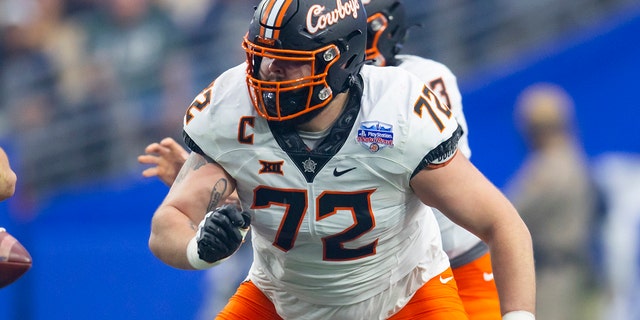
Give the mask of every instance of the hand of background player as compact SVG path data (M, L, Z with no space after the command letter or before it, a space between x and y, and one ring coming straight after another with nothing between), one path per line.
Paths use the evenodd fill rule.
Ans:
M209 264L218 263L227 258L237 251L244 240L250 224L250 215L245 211L240 211L235 205L225 205L208 213L199 225L197 233L194 238L197 245L197 255L199 259ZM197 269L214 266L212 265L203 265L194 260L193 253L194 249L192 244L190 243L187 254L192 265Z
M149 144L145 149L146 154L138 156L138 162L142 164L148 164L155 165L155 167L145 169L141 174L145 177L149 177L158 176L167 186L171 186L175 180L182 166L186 160L189 154L184 148L173 139L169 137L163 139L162 142Z

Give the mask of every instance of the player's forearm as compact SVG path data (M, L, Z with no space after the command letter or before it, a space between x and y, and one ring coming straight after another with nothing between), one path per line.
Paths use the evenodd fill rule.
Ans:
M15 192L17 177L15 173L11 168L8 157L2 148L0 148L0 200L4 200L12 196Z
M151 231L149 242L149 248L156 257L165 263L173 267L181 269L193 269L187 258L187 249L188 243L194 236L196 232L196 227L186 216L176 212L175 208L161 206L156 212L152 220Z
M514 218L510 223L506 223L502 225L494 231L491 238L488 242L491 251L493 270L500 300L502 314L512 311L521 310L530 312L535 314L535 273L532 244L530 233L522 220Z
M16 177L15 172L12 171L8 172L4 172L0 173L0 201L8 198L14 195L15 191L16 183Z

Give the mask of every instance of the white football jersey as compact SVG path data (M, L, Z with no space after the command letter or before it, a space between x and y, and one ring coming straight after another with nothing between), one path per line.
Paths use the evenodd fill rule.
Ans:
M449 68L443 64L432 60L412 55L398 55L396 58L400 67L411 72L420 78L429 86L432 91L438 95L442 102L448 104L463 131L463 133L458 144L458 148L463 154L469 158L471 156L471 152L468 141L468 129L462 106L462 97L458 87L456 78ZM480 239L465 229L452 222L438 210L434 208L433 210L436 215L442 234L443 247L450 259L463 258L459 262L465 264L478 257L478 254L483 254L486 249L480 251L467 257L462 257L462 255L475 248L481 241ZM453 267L459 266L454 263Z
M413 175L428 164L446 161L453 156L460 130L450 110L439 102L420 79L400 68L364 66L361 72L364 82L361 99L353 91L344 111L324 140L313 150L308 149L297 133L269 123L257 115L250 101L245 82L246 65L242 64L225 72L196 98L186 113L184 131L202 151L225 169L237 181L237 191L243 207L251 211L254 260L249 278L273 300L280 313L289 302L287 296L318 305L339 306L357 303L384 292L416 270L420 270L419 280L412 278L411 290L395 290L393 297L383 297L382 309L399 301L407 301L422 284L445 270L449 265L448 257L443 250L437 222L429 207L423 205L412 191L409 182Z

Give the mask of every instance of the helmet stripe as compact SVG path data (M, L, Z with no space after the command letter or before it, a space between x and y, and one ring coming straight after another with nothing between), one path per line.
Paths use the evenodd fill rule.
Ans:
M288 8L292 2L292 0L276 0L269 4L269 5L263 13L261 21L263 26L261 28L260 33L264 38L273 39L278 39L280 31L274 29L280 27L283 21ZM266 25L268 28L263 27Z

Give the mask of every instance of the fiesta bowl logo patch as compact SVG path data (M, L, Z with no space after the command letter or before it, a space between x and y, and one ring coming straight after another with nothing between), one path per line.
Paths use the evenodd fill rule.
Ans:
M393 136L392 125L376 121L366 121L361 123L357 135L356 140L367 149L372 152L376 152L385 147L393 147Z

